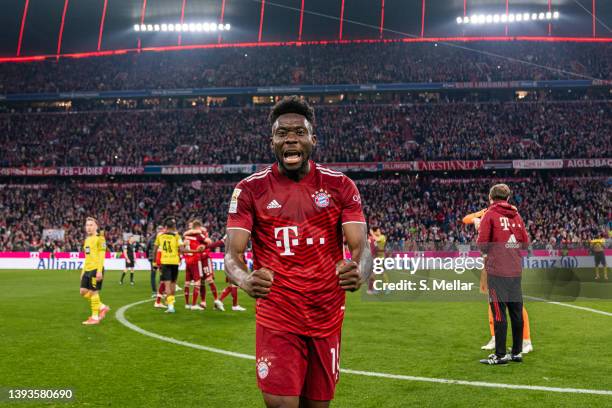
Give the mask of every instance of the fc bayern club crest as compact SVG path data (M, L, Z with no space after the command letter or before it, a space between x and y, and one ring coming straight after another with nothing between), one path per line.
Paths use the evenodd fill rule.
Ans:
M331 195L325 190L321 189L312 194L312 195L315 205L320 208L324 208L329 206L330 203L330 199Z

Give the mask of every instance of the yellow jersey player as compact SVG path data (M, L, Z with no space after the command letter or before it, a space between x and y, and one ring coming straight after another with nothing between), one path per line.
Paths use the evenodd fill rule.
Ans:
M530 325L527 311L525 306L523 304L522 315L524 323L523 332L523 346L522 353L526 354L533 351L533 347L530 335ZM487 210L486 208L476 212L466 215L462 220L464 224L473 224L477 232L480 225L480 222ZM495 350L494 322L491 308L489 303L488 308L489 327L490 329L491 338L487 344L481 347L482 350ZM488 288L485 269L481 272L480 287L481 293L487 293Z
M376 226L369 229L369 235L368 240L371 246L371 252L375 258L385 258L387 238L381 231L380 227ZM374 294L378 293L374 288L375 275L372 275L368 283L368 294ZM389 282L389 278L386 272L384 270L381 276L383 282L387 283ZM385 294L389 293L388 289Z
M87 217L85 227L87 237L82 248L85 254L85 258L81 275L80 295L89 300L91 308L91 316L82 324L86 325L94 325L99 323L110 309L107 305L104 305L101 301L99 293L102 287L103 278L104 262L106 250L106 243L103 235L98 235L98 224L96 219L92 217Z
M600 266L602 266L604 271L604 279L608 281L608 275L606 259L605 252L605 238L598 238L590 241L590 246L594 256L595 272L596 273L595 278L596 280L600 279Z
M159 251L161 254L160 262L161 276L161 282L165 287L167 309L165 313L175 313L175 301L176 283L178 276L178 270L180 262L180 253L190 253L196 251L187 250L183 247L183 243L179 234L176 228L176 220L171 217L164 220L165 231L157 235L155 242L155 252Z

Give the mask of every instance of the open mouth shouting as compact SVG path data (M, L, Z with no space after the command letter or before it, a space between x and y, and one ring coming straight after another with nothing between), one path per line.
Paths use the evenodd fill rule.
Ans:
M301 151L294 149L287 149L287 150L283 152L283 164L288 167L294 167L301 164L303 160L303 154Z

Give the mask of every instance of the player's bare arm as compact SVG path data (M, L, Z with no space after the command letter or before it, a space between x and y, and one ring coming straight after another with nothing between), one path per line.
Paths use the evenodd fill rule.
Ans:
M247 266L242 259L242 255L245 251L250 237L250 233L241 229L228 229L227 236L225 258L224 256L225 271L228 277L252 297L257 298L264 298L269 294L273 280L273 272L266 268L261 268L249 273Z
M368 242L368 233L366 225L361 223L348 223L343 225L343 230L349 250L351 254L351 261L345 262L341 262L337 267L337 272L341 288L348 291L353 291L358 290L362 283L368 280L373 270L373 261Z

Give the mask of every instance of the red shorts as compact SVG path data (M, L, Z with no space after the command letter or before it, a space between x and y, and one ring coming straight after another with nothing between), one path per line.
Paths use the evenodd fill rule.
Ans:
M214 270L212 260L209 258L203 262L201 262L203 267L202 272L203 270L203 275L205 279L205 281L209 283L214 282Z
M336 334L324 338L314 338L275 330L256 324L256 370L259 388L265 393L283 396L301 396L311 400L326 401L333 399L336 385L339 378L339 355L341 334L339 330Z
M197 262L190 263L186 263L186 271L185 280L186 282L195 281L200 281L203 275L202 267L201 262L197 261Z

